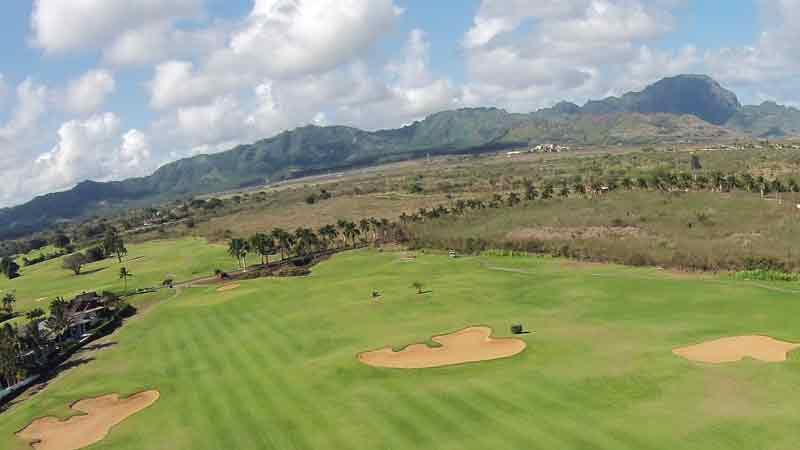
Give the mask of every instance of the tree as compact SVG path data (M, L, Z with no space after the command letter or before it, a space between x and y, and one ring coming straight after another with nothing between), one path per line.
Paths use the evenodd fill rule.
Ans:
M61 336L68 330L72 323L69 311L69 303L60 297L52 301L50 305L50 315L47 320L47 325L57 339L60 340Z
M0 260L0 271L9 279L13 279L19 277L19 266L11 257L5 257Z
M63 249L67 247L71 242L70 238L63 233L58 233L53 237L51 242L53 246Z
M423 294L424 290L424 285L419 281L414 281L412 284L412 288L413 288L417 290L417 294Z
M510 192L508 195L506 203L507 203L507 206L511 207L515 206L520 203L520 195L515 192Z
M281 260L286 259L288 253L292 246L294 241L293 237L290 233L283 229L279 228L274 228L271 234L277 243L280 250L281 256Z
M35 309L28 311L25 315L25 316L28 320L33 321L41 318L45 316L45 311L40 308L35 308Z
M87 261L86 257L81 253L76 253L63 258L62 268L73 271L76 276L80 274L83 266Z
M334 243L339 234L339 233L335 226L330 224L322 227L318 230L318 234L320 238L322 246L326 249L330 247L330 245Z
M246 256L249 249L249 245L245 240L238 238L233 238L229 243L228 252L230 256L237 260L238 264L241 269L246 269Z
M365 241L368 239L368 236L372 226L371 220L365 218L360 220L358 225L358 229L360 233L363 237Z
M0 385L11 386L17 383L21 367L19 362L20 346L19 336L16 328L8 324L4 326L0 327Z
M319 242L317 235L310 228L296 228L294 242L295 254L299 256L305 256L313 252L315 247L317 247Z
M121 237L113 227L107 230L102 244L106 255L116 255L120 263L122 262L122 258L127 254L127 250Z
M358 236L360 232L358 228L354 222L348 222L350 221L344 223L344 229L343 234L346 240L350 239L352 246L355 246L355 240L357 236Z
M128 278L133 275L128 271L128 269L124 267L121 267L119 273L119 278L123 280L124 284L124 291L127 292L127 282Z
M273 238L271 235L263 233L257 233L250 238L250 248L262 257L262 265L265 265L269 263L269 256L275 252L275 243Z
M14 306L16 302L16 297L14 292L8 292L3 296L2 303L2 310L9 315L13 313L14 309Z

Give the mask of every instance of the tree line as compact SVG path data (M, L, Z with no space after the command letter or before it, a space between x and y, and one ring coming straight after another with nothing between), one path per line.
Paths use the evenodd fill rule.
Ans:
M278 255L281 261L291 258L311 256L318 253L330 250L353 248L360 244L378 243L396 240L403 232L399 224L386 219L377 219L373 217L361 219L357 222L346 220L340 220L335 224L324 225L315 230L307 227L299 227L292 232L281 228L275 228L269 232L256 233L248 238L231 238L228 244L228 254L235 259L241 269L248 268L247 257L252 254L258 255L261 259L261 265L269 265L272 255Z
M25 313L26 323L22 326L7 324L0 326L0 389L12 386L30 376L47 369L66 347L68 332L75 323L76 316L72 313L74 300L68 301L58 297L49 304L49 314L40 308L33 309ZM105 301L106 308L103 312L107 319L111 319L128 307L124 300L114 294L105 292L101 294ZM16 299L13 293L6 293L3 299L3 310L10 314L13 310L13 305Z

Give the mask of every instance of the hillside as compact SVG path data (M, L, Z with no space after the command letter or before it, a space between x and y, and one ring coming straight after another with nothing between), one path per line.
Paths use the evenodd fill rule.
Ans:
M298 176L432 155L489 151L544 142L583 146L602 145L649 145L659 143L705 142L743 137L771 138L800 135L800 111L771 103L742 107L735 95L707 76L683 75L662 80L640 91L588 103L581 107L566 101L530 114L514 114L495 108L475 108L441 112L402 128L370 132L343 126L320 127L308 126L284 132L273 137L212 155L202 155L166 164L150 176L106 183L87 181L68 191L41 196L25 204L0 210L0 239L12 238L35 232L59 222L118 209L178 198L264 184Z
M353 128L337 126L327 127L308 126L285 132L274 137L212 155L202 155L177 161L163 166L150 176L106 183L87 181L68 191L44 195L22 205L0 210L0 239L11 238L37 231L60 221L128 206L256 185L319 172L412 158L422 153L443 154L515 145L509 141L499 142L506 132L527 120L527 115L509 113L495 108L477 108L439 113L400 129L368 132Z
M731 139L740 136L737 132L708 123L694 116L688 115L625 113L613 113L600 115L591 115L583 114L564 117L552 116L538 116L524 125L510 130L504 139L510 142L526 141L531 142L547 142L571 145L589 146L604 145L648 145L660 143L696 143Z

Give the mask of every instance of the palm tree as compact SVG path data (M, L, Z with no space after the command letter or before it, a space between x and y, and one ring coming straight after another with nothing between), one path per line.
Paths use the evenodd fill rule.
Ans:
M289 249L292 247L294 240L292 235L286 231L280 228L274 228L271 234L277 243L280 250L281 256L281 260L286 259Z
M369 233L372 227L372 222L368 219L364 218L359 221L358 228L360 233L366 242L369 238Z
M355 223L351 222L345 222L343 234L346 240L349 239L354 247L355 245L355 239L360 232L357 227Z
M0 327L0 387L4 386L11 386L17 383L20 370L19 358L20 350L20 342L16 327L7 324L4 326Z
M72 320L69 314L69 303L62 298L58 297L50 303L50 315L47 321L47 325L57 340L60 340L64 333L68 330L72 323Z
M318 230L318 234L321 239L321 243L324 248L327 249L335 242L337 237L338 237L339 233L335 226L330 224L322 227Z
M508 194L506 202L507 206L512 207L513 207L520 203L520 195L513 191Z
M16 304L16 296L14 292L7 292L4 296L2 300L2 309L9 315L13 313L15 302Z
M127 268L123 267L121 267L119 271L119 278L123 280L124 284L124 291L127 292L127 279L132 275L128 270Z
M234 238L229 242L228 252L230 256L236 259L241 269L246 269L246 256L249 249L248 243L244 240L240 238Z
M295 253L299 256L305 256L312 253L319 244L318 238L314 231L308 228L301 228L296 229L294 234L295 238L294 241Z
M249 242L251 249L260 255L262 259L262 265L267 265L269 262L269 257L274 251L275 243L273 238L271 235L263 233L257 233L250 238Z

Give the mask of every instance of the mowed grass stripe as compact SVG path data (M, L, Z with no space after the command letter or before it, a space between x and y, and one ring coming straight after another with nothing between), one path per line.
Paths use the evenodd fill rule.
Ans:
M642 450L648 450L653 447L645 441L635 438L629 433L602 423L606 414L619 414L620 410L616 407L610 408L600 411L586 406L592 403L586 394L581 394L574 389L570 389L568 385L558 385L545 377L541 377L535 382L536 389L524 390L525 398L532 401L539 401L545 404L549 404L553 409L561 408L572 420L566 421L564 427L568 423L571 430L582 435L590 434L590 441L595 445L607 442L607 448L612 449L626 448ZM591 421L592 425L591 429L585 428L585 421ZM593 416L599 416L596 420Z
M487 433L475 433L481 424L468 421L461 412L450 408L429 391L437 391L433 389L417 389L406 384L401 380L394 380L385 384L398 396L399 405L409 405L411 414L421 425L431 429L438 448L446 448L444 443L449 443L452 448L462 448L466 442L485 448L492 448L485 446Z
M500 393L498 387L484 384L476 385L476 391L485 401L497 404L499 410L517 410L516 414L507 416L509 424L536 411L536 419L533 426L542 429L541 434L556 437L561 441L560 448L602 448L612 450L617 449L646 449L646 447L623 441L601 429L600 424L591 416L591 411L578 404L567 404L563 398L567 396L562 389L543 384L540 380L530 380L525 384L506 384ZM506 390L515 392L515 401L526 408L519 408L502 394ZM523 428L530 429L532 421L524 421Z
M225 370L231 372L236 375L225 378L233 381L222 388L230 390L234 401L238 408L234 415L249 443L261 449L267 442L272 443L263 432L263 421L261 410L257 408L258 398L253 395L253 387L262 382L256 377L257 367L246 353L242 344L248 341L251 334L239 320L241 316L235 308L224 308L212 317L209 327L209 334L215 337L223 348L223 357L226 362Z
M174 429L186 435L182 439L189 438L188 442L182 440L181 444L196 448L200 447L196 438L198 434L191 431L196 422L196 413L190 402L190 396L183 395L179 390L184 389L188 386L185 378L181 372L183 349L178 347L179 337L185 329L185 321L179 320L176 316L170 325L161 320L157 339L152 339L155 349L153 354L162 359L165 364L166 379L171 382L168 390L162 386L157 387L161 389L161 397L159 401L178 405L177 410L181 414L171 414L169 423L173 424Z
M203 433L213 436L213 442L206 442L202 443L208 448L214 449L241 448L240 443L231 432L235 425L235 421L232 417L228 400L228 392L225 385L225 378L221 375L222 361L218 356L220 349L215 338L209 334L207 326L207 319L203 318L200 313L194 312L193 316L187 322L187 332L185 336L191 342L191 348L187 353L187 357L209 363L209 367L205 370L192 374L191 379L187 381L187 388L192 390L194 402L192 406L199 411L204 423L200 426L212 431Z
M265 379L271 394L264 399L271 406L262 418L262 426L270 431L272 441L277 443L277 448L306 449L313 448L306 436L314 435L307 427L303 427L300 420L305 412L305 408L296 401L293 396L287 392L291 383L286 378L294 378L285 366L290 354L285 345L275 345L280 340L274 340L266 328L265 321L268 315L265 310L259 314L248 314L243 317L244 324L254 331L251 339L243 344L252 358L255 373L249 375L253 383L263 383ZM298 383L301 378L297 378L293 381Z
M291 405L296 409L294 419L305 418L309 420L295 421L301 427L300 434L305 441L305 435L312 436L318 436L333 448L347 449L352 447L342 439L339 428L332 426L330 419L321 412L321 406L331 400L311 395L307 390L309 373L299 373L295 371L304 372L304 367L295 367L289 363L294 359L297 359L300 348L290 334L280 328L274 321L274 315L265 309L261 314L248 316L253 318L251 327L258 331L258 337L252 340L267 344L249 350L254 358L258 358L267 374L271 383L277 386L277 390L284 398L284 404ZM267 359L268 354L273 351L283 356L282 361L276 364ZM304 448L314 448L310 442L304 442Z

